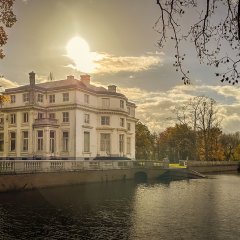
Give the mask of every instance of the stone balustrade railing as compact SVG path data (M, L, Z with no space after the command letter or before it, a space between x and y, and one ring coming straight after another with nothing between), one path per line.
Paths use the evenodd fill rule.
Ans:
M68 172L74 171L95 170L102 170L119 169L142 168L161 168L168 167L166 163L158 161L130 161L116 160L110 161L112 160L102 161L86 161L54 160L0 160L0 174L11 174L26 173L49 172L59 172L63 171Z

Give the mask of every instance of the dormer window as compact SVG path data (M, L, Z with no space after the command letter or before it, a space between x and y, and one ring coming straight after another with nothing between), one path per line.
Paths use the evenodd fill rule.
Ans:
M122 108L123 110L124 106L124 101L122 100L120 100L120 108Z
M11 103L15 103L16 101L16 96L14 95L10 95L10 101Z
M24 93L23 96L23 102L28 102L29 100L29 93Z

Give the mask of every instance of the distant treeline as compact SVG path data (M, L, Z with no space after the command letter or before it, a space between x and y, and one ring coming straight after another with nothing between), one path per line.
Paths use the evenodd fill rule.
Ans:
M136 159L147 159L160 160L167 158L172 162L177 162L180 160L195 160L216 161L225 160L223 161L240 160L240 133L238 132L230 134L223 133L221 130L221 119L215 100L202 96L191 99L188 103L181 107L174 110L176 117L176 123L174 127L168 127L165 131L158 133L151 133L147 126L139 121L136 125Z

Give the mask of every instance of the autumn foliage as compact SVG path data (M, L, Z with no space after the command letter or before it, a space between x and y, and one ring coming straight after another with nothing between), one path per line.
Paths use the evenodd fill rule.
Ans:
M1 106L6 102L10 102L10 97L7 95L0 95L0 106Z
M145 124L138 122L136 126L136 159L147 159L162 160L167 157L172 162L177 162L181 160L218 161L225 160L225 161L236 160L240 160L240 133L226 134L222 132L216 104L215 100L201 96L190 100L186 105L181 107L175 111L177 118L177 122L174 127L169 127L162 132L158 133L151 133Z
M13 12L13 5L15 1L16 0L0 0L0 59L4 57L6 55L4 55L2 47L7 43L8 37L7 33L6 32L6 28L11 28L13 25L17 20L15 15Z

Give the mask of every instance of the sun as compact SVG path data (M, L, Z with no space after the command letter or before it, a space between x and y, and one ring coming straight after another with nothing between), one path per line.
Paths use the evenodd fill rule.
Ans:
M74 65L70 65L70 66L79 71L86 73L93 73L94 71L98 66L97 62L101 59L100 55L94 52L91 52L90 49L89 44L82 38L78 36L71 38L67 44L66 49L67 53L67 57L68 57L73 61Z

